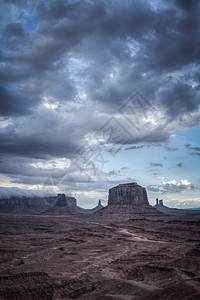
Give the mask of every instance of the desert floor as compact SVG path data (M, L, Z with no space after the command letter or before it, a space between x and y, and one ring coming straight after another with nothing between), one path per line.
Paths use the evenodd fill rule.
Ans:
M119 299L200 299L200 221L173 220L168 217L160 220L134 219L112 223L98 220L87 216L70 218L66 217L36 216L5 216L0 216L0 299L18 299L22 300L35 299L92 299L96 300Z

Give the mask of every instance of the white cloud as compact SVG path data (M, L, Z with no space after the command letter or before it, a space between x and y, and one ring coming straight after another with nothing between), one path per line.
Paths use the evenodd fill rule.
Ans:
M181 179L181 182L177 182L176 180L163 181L163 186L164 190L168 191L169 192L173 192L171 193L176 192L174 193L179 192L186 190L190 190L194 189L194 187L192 183L186 179Z
M57 158L57 159L45 161L40 161L35 163L31 163L31 166L35 167L33 168L50 169L55 169L53 170L57 169L60 170L58 169L63 169L68 168L70 164L70 160L65 158Z
M6 117L7 118L1 117L0 118L0 129L4 129L8 126L12 124L12 123L11 119Z
M191 208L199 208L200 206L200 198L188 198L190 199L185 199L179 200L179 201L176 205L175 203L175 207L180 208L186 208L184 209Z
M58 107L59 103L60 102L50 99L49 99L46 97L41 98L43 99L43 103L42 103L44 107L49 109L54 110Z

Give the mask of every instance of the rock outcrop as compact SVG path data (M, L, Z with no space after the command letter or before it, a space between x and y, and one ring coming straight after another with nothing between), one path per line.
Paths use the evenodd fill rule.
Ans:
M119 184L118 186L114 187L109 190L109 196L108 205L149 205L147 195L146 189L145 188L140 186L135 183L128 183L126 184Z
M95 211L97 211L103 208L104 207L101 203L101 201L99 198L98 205L94 208L92 209Z
M119 184L119 185L114 187L109 190L109 194L108 205L104 208L97 212L97 214L102 214L100 215L109 214L117 214L121 216L123 215L127 215L127 217L131 217L133 214L137 215L146 215L146 216L154 214L156 215L160 215L161 213L159 212L149 204L146 189L143 187L134 182L134 183Z
M71 203L72 202L68 202L68 197L65 196L65 194L58 194L55 205L49 209L44 212L44 214L51 215L69 215L67 216L76 215L80 213L76 211L76 210L71 207L70 207L69 203Z
M32 197L20 196L22 197L16 196L11 196L13 197L0 199L0 214L39 214L44 211L48 209L50 205L44 198L40 197Z
M56 204L56 206L68 206L68 202L66 197L65 194L58 194Z
M77 201L76 198L72 197L69 197L68 195L67 199L68 203L71 208L76 209L77 205Z

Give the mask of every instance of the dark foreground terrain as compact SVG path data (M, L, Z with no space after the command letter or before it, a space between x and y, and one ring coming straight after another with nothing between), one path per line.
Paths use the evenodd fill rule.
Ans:
M0 216L0 299L18 299L22 300L33 299L92 299L96 300L117 299L161 299L200 299L200 221L195 221L161 220L156 221L143 219L137 219L109 224L90 220L89 217L81 218L77 216L70 220L66 217L36 216Z

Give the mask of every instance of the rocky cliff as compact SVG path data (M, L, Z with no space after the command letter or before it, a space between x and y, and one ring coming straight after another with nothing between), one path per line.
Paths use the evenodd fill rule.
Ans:
M77 205L77 201L76 198L72 197L69 197L68 195L67 199L68 203L71 208L76 209Z
M55 203L56 204L46 211L45 210L45 214L58 215L70 215L91 214L103 208L103 205L101 205L101 201L99 199L98 205L92 209L85 209L78 206L77 207L77 202L75 198L65 196L65 194L58 194L57 198L55 202Z
M45 211L44 214L51 215L68 215L68 216L80 214L78 212L71 207L70 208L70 204L73 205L74 205L74 200L72 201L69 200L69 197L66 197L65 194L58 194L57 197L56 201L54 206ZM77 200L74 198L73 198L73 199ZM72 198L71 196L70 198Z
M138 205L149 205L147 195L146 189L145 188L140 186L136 183L129 183L125 184L118 184L120 185L114 187L109 190L109 196L108 205Z
M0 200L0 213L5 214L3 213L10 214L38 214L46 210L50 207L50 205L44 198L36 197L27 197L23 196L19 197L15 196L11 196L13 197L1 199Z
M162 214L159 212L149 204L146 189L143 187L134 182L134 183L119 184L119 185L112 188L109 191L108 205L104 208L103 208L95 214L102 214L100 215L109 214L117 214L121 216L124 215L131 218L132 214L139 215L146 215L146 216L154 214L157 215Z
M58 194L56 202L56 206L68 206L68 202L66 197L65 194Z

